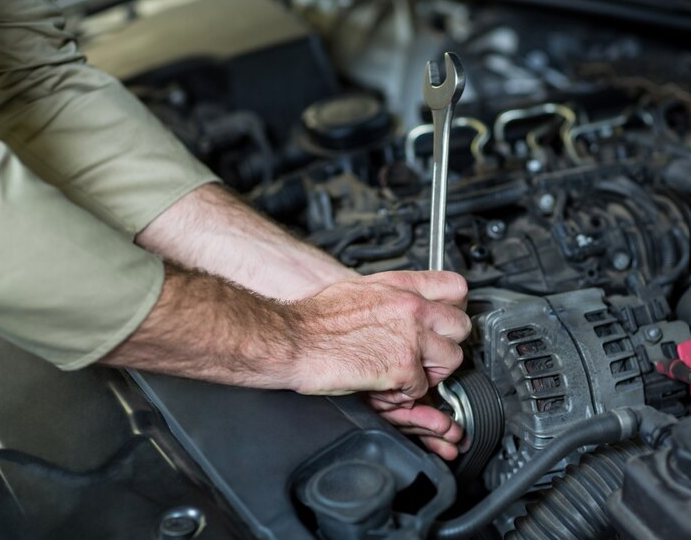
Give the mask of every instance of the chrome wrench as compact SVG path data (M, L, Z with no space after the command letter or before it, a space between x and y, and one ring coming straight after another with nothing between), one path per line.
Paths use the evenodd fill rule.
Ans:
M446 72L446 77L442 84L438 64L433 61L428 61L423 88L424 101L431 110L434 130L433 135L433 167L430 230L429 270L443 270L445 251L445 229L448 174L449 140L454 109L465 88L465 71L458 57L454 53L446 52L444 56Z
M453 53L446 52L444 56L446 73L446 77L442 84L438 64L433 61L427 62L423 91L425 102L432 112L433 128L433 160L430 226L429 270L443 270L445 254L445 232L448 173L449 143L454 109L465 88L465 71L458 57ZM452 409L455 422L461 423L464 417L460 404L450 393L442 381L437 388L440 396ZM467 450L463 444L461 451Z

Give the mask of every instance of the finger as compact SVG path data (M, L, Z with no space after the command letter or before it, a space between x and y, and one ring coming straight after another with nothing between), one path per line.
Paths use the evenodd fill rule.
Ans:
M408 436L429 437L433 437L443 439L443 437L440 437L431 431L421 427L409 427L405 428L401 427L402 428L398 428L400 432Z
M443 460L451 461L458 457L458 449L457 445L436 437L431 437L423 436L419 438L423 444L431 451L439 455Z
M415 292L426 299L437 302L442 302L464 308L467 302L467 284L464 278L457 273L448 271L399 271L395 272L386 272L372 275L366 279L383 283L402 289Z
M433 332L426 332L420 340L422 356L422 364L428 380L429 386L433 387L443 381L461 365L463 358L463 349L452 339L440 336Z
M401 385L400 392L392 392L394 399L400 399L401 403L412 400L414 401L425 396L429 388L428 375L420 362L416 362L414 366L407 370L404 378L408 381Z
M462 438L461 434L459 440L454 440L450 440L445 437L440 437L429 430L421 427L411 427L409 428L398 428L403 434L411 436L426 437L431 437L440 439L452 444L458 444ZM459 437L454 436L454 439Z
M442 336L450 338L457 343L464 341L469 335L471 331L471 321L467 314L463 311L455 307L437 302L427 302L424 317L427 328Z
M371 406L372 406L379 411L390 410L396 408L410 409L414 406L415 401L399 391L376 391L367 393L367 399Z
M360 386L360 390L368 390L380 400L390 403L399 405L409 402L413 402L422 397L427 393L429 386L427 375L423 367L418 358L411 359L408 361L402 362L393 368L391 372L379 377L366 387Z
M397 409L381 412L380 416L396 426L406 433L411 434L441 437L449 442L456 443L460 441L462 437L462 429L450 416L432 407L426 405L416 404L410 409Z

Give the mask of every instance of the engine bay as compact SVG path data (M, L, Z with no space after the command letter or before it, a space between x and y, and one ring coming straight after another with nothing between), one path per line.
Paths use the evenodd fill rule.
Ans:
M119 77L201 161L252 206L362 274L428 268L433 128L421 92L425 62L456 51L466 68L467 88L452 120L444 267L466 277L474 332L464 345L464 363L431 398L465 428L460 457L448 465L390 427L356 397L320 398L224 387L141 373L93 376L127 413L130 435L147 436L176 473L172 500L162 488L151 510L151 538L319 538L323 540L458 538L533 540L679 539L691 536L691 170L691 54L682 31L596 11L563 11L511 2L317 1L231 3L197 0L151 16L137 15L136 6L83 19L80 27L89 61ZM185 21L189 53L170 59L170 51L124 47L114 60L103 52L119 43L138 43L137 34L152 41L174 28L177 20ZM137 476L114 464L97 485L132 486ZM22 461L8 475L25 497L43 476L23 477ZM69 518L93 535L95 523L78 519L78 505L45 520L63 524ZM215 43L233 42L233 33L209 27L211 19L233 19L237 38L226 51ZM142 465L134 445L111 459ZM124 529L112 526L100 537L117 539ZM35 529L46 539L59 528L53 525ZM48 484L66 480L51 469ZM150 486L166 475L142 476ZM188 503L181 482L194 486ZM17 538L34 530L22 523Z

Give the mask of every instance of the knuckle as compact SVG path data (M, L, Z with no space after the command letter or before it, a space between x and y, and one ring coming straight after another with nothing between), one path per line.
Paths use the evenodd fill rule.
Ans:
M382 280L389 285L398 288L408 288L410 284L410 278L405 272L397 271L387 272L380 274Z
M409 392L412 398L417 399L423 397L427 393L429 389L429 385L427 379L422 374L418 379L414 385Z
M456 273L454 273L455 278L457 283L457 286L460 292L460 295L464 298L467 296L468 292L468 285L466 280L460 274Z
M417 350L414 344L406 341L401 344L395 354L392 355L394 359L393 367L394 373L398 373L398 378L406 378L410 371L411 367L417 365Z
M417 366L418 362L418 358L417 349L413 344L408 343L403 351L402 364L405 369L409 369Z
M441 435L445 433L450 429L452 420L449 416L443 415L438 415L430 424L429 429L435 433Z
M423 316L426 307L426 303L423 298L413 293L401 293L396 300L398 311L408 317L415 319L415 320Z

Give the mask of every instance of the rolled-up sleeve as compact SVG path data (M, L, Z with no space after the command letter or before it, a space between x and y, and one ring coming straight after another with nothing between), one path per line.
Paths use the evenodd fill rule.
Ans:
M150 312L159 297L164 277L162 262L153 255L137 247L125 237L67 199L58 189L41 181L14 156L4 144L0 144L0 335L8 341L49 361L63 369L77 369L98 360L133 333Z
M25 165L43 180L57 187L71 200L131 238L177 200L200 185L217 179L204 165L197 161L171 133L130 93L114 78L86 64L71 34L64 29L64 22L51 0L1 0L0 5L0 136Z

